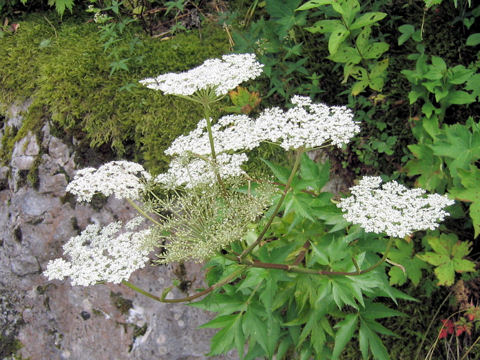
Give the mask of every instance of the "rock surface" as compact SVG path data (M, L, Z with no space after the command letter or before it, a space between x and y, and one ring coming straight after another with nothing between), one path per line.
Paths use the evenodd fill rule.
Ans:
M110 198L100 209L77 203L65 193L65 186L76 170L73 150L59 139L50 134L49 127L45 126L40 134L30 134L16 145L9 165L0 168L0 254L0 288L2 311L0 322L3 343L6 338L21 341L22 347L18 354L31 360L54 360L58 359L87 360L114 360L141 359L180 360L207 359L205 355L209 350L209 340L215 331L196 328L211 318L211 314L183 305L157 303L123 286L110 284L87 287L72 287L68 281L48 281L42 274L48 261L62 255L62 245L71 237L76 235L90 223L94 222L104 224L119 220L127 220L135 215L134 210L125 202ZM130 281L152 292L158 294L176 278L179 271L175 266L150 266L134 273ZM196 264L187 264L182 271L194 287L202 287L202 268ZM21 119L18 109L14 109L9 125L19 126ZM32 187L25 179L27 173L33 171L37 178L36 187ZM0 345L0 357L7 359L8 351ZM176 297L186 296L176 288L172 293ZM215 359L235 359L234 354Z

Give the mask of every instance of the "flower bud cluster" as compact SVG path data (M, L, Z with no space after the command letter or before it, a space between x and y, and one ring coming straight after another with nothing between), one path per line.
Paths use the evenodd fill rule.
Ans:
M145 245L151 230L149 229L134 231L143 221L142 217L137 217L125 224L123 233L121 222L113 222L103 228L96 224L89 225L80 235L72 238L63 246L64 252L71 260L66 260L59 258L49 262L43 274L50 280L56 279L61 280L69 276L73 285L89 286L101 282L121 283L123 280L127 280L134 271L145 266L149 259L148 255L152 248Z
M166 94L189 96L201 90L214 88L217 96L223 96L243 82L258 77L262 72L263 65L258 62L254 54L233 54L222 56L222 59L211 59L207 60L201 65L188 71L180 73L169 73L160 75L155 78L146 78L139 82L151 89L160 90Z
M144 182L150 179L151 175L139 164L133 162L123 161L113 161L105 164L97 169L93 168L85 168L77 171L73 181L69 183L66 190L76 196L79 201L89 202L96 193L100 193L106 196L114 195L117 199L138 199L141 192L144 188Z
M344 217L347 221L360 225L365 231L380 234L385 234L392 237L402 238L417 231L430 229L434 230L438 225L449 213L442 209L448 206L453 205L454 201L445 196L434 194L426 195L426 191L420 188L408 189L404 186L393 181L381 185L382 181L381 177L370 177L366 176L355 186L351 188L351 196L341 200L338 206L345 212Z

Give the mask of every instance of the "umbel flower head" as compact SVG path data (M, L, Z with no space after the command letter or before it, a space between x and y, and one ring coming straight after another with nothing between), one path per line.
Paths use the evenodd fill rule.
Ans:
M103 281L117 283L127 280L134 271L145 266L149 259L148 255L152 248L145 246L146 240L150 233L150 229L133 231L142 223L143 218L137 217L128 222L124 227L126 231L122 231L122 222L114 222L102 228L96 224L89 225L80 235L73 237L63 246L64 252L71 260L66 260L59 258L49 262L43 274L50 280L56 279L61 280L69 276L73 285L89 286Z
M353 112L345 106L330 106L319 103L313 103L309 97L295 95L291 101L295 106L285 112L276 107L265 110L256 121L254 132L257 138L262 137L264 142L265 140L278 143L286 150L297 149L301 147L307 148L313 148L323 145L329 141L334 145L341 147L349 142L354 135L360 131L358 124L353 121Z
M76 195L79 201L84 201L89 202L96 193L100 193L106 196L114 194L117 199L129 199L133 200L138 199L141 192L144 188L144 183L150 179L151 177L140 164L127 161L113 161L103 165L97 169L93 168L85 168L78 171L75 176L73 181L67 186L66 190L74 195Z
M200 90L209 89L215 89L216 96L223 96L243 82L258 77L262 72L263 65L258 62L254 54L233 54L229 55L225 55L220 59L211 59L207 60L201 65L188 71L180 73L169 73L160 75L155 78L146 78L139 82L151 89L160 90L166 94L189 96Z
M353 120L353 112L344 106L329 106L322 104L314 104L309 97L295 96L291 100L295 106L285 112L279 108L266 109L256 120L246 115L229 115L221 117L217 122L210 127L217 155L216 167L221 176L232 177L242 175L243 171L240 166L247 161L247 155L237 152L251 150L257 147L263 142L272 142L277 143L285 149L289 150L301 148L308 149L323 145L329 142L340 147L348 142L360 129L357 123ZM172 161L168 172L157 177L155 181L172 186L184 186L188 188L215 181L214 162L210 155L211 151L206 120L202 119L189 134L178 136L165 153L175 157ZM185 159L193 159L190 163Z
M178 156L172 160L167 173L161 174L155 178L155 182L165 185L168 188L176 188L184 186L186 188L193 188L202 185L212 185L216 181L214 168L216 168L221 178L225 178L238 177L245 173L240 166L248 160L247 155L243 153L237 154L220 153L216 159L216 164L211 160L204 159L186 156Z
M426 195L426 191L420 188L408 189L395 181L388 182L381 186L382 181L381 177L372 177L366 176L361 179L359 184L351 188L351 196L341 200L338 206L345 212L344 217L347 221L360 225L365 231L380 234L385 234L392 237L402 238L417 231L430 229L434 230L438 225L449 213L442 209L453 204L455 202L440 194L432 194Z

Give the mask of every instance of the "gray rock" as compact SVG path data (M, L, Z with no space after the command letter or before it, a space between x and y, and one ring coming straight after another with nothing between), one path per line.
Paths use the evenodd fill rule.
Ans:
M51 137L50 142L49 140L48 152L49 154L52 158L58 165L63 166L69 161L70 157L70 149L56 137Z
M12 159L16 157L23 156L31 156L36 157L40 151L40 147L38 143L35 135L29 132L24 138L15 143L12 154Z
M17 103L12 105L8 107L7 114L8 114L7 121L7 126L12 127L14 127L18 129L21 127L23 120L23 113L25 113L28 109L33 101L32 99L28 99L23 103L19 104Z
M209 350L209 339L215 332L211 329L197 329L199 325L211 319L211 314L182 304L168 304L158 303L123 286L110 284L87 287L72 287L68 281L48 281L41 273L46 267L49 261L63 255L62 245L92 222L104 224L119 220L124 221L138 215L126 201L109 198L99 209L73 201L63 202L67 180L74 172L73 150L51 135L47 126L42 129L43 139L38 140L49 153L44 153L38 166L39 185L37 190L28 187L22 180L40 153L40 146L33 135L17 143L10 166L0 169L0 176L9 180L0 191L0 294L13 294L12 311L23 321L18 321L11 331L22 344L21 355L32 360L55 360L59 359L88 360L94 359L109 360L166 359L170 360L205 359L205 355ZM133 273L132 282L156 294L161 294L164 287L170 286L176 277L174 266L150 266ZM204 287L201 265L195 264L186 264L186 277L196 287ZM9 124L21 126L21 117L19 109ZM236 359L235 353L212 359ZM186 296L175 288L171 294L176 297Z

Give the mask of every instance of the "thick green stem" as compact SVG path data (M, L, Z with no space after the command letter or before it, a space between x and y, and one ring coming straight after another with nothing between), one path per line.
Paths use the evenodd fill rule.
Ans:
M136 209L136 211L139 213L144 217L149 220L155 224L159 226L161 226L161 224L149 215L138 206L133 200L129 199L126 200Z
M159 302L168 303L175 303L188 302L192 301L209 293L222 286L227 284L234 280L242 273L243 273L246 267L241 267L228 276L224 279L204 290L194 295L178 299L165 299L169 291L164 291L161 297L154 295L146 290L142 289L131 283L125 280L121 282L122 284L141 294Z
M299 168L301 157L304 151L303 149L299 149L297 154L293 168L288 179L281 197L278 202L277 205L264 228L254 243L253 243L242 252L238 257L238 261L242 263L242 259L260 243L263 239L265 235L272 223L274 219L280 210L282 204L289 190L295 174Z

